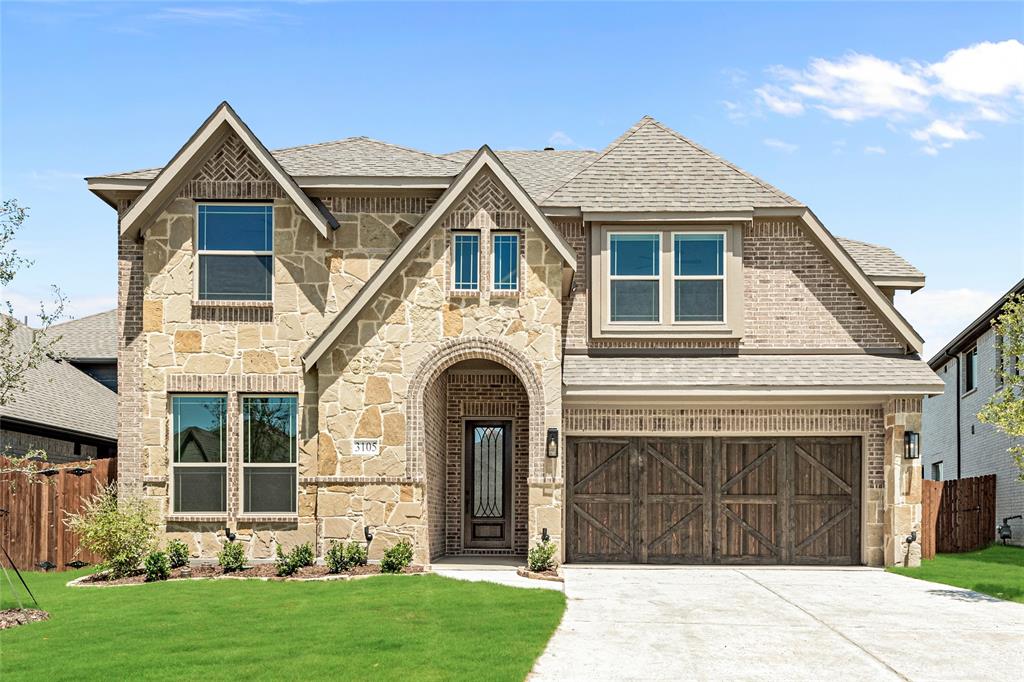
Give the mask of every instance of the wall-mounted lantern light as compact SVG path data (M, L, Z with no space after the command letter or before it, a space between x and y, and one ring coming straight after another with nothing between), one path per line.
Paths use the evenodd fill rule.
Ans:
M920 450L919 446L920 442L920 435L918 432L910 431L906 431L904 435L904 459L920 459Z
M558 454L559 436L557 428L553 427L547 430L546 448L546 456L549 458L557 458Z
M364 536L366 540L368 547L372 541L374 534L370 526L364 526Z

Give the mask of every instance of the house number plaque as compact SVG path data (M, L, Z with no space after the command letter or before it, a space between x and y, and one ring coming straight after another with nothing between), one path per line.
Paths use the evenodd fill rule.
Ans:
M379 439L353 439L353 455L375 455L379 453Z

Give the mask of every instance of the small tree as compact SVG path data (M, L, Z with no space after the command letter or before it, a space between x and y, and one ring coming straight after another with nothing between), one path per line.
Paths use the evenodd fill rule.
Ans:
M154 547L156 526L150 506L140 498L117 499L116 485L112 484L88 500L80 514L69 514L65 522L66 526L79 535L83 547L102 556L104 567L110 569L115 578L130 575L138 569L144 558Z
M49 309L41 303L39 314L40 326L36 329L29 329L17 323L11 301L0 303L0 407L12 403L25 389L29 372L37 368L48 357L60 359L56 346L61 337L48 335L49 328L62 316L66 300L58 288L53 286L53 306ZM27 209L20 206L15 199L0 202L0 289L9 286L19 271L32 265L31 261L24 258L10 245L27 216ZM8 461L0 463L0 473L24 473L33 481L40 467L38 462L46 460L46 453L41 450L34 450L21 455L14 455L9 452L0 452Z
M978 415L980 421L994 425L1014 440L1008 451L1018 466L1019 471L1018 480L1024 481L1024 296L1014 294L1008 298L1000 313L993 321L992 325L997 336L997 352L1002 360L996 371L1003 387L990 397L989 401Z

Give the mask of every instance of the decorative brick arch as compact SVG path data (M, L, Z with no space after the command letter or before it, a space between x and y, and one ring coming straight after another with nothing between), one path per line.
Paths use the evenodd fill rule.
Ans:
M462 361L478 359L493 361L512 371L523 385L529 401L529 469L532 477L542 470L544 453L544 427L545 405L542 383L535 369L524 355L503 341L486 337L465 337L444 342L424 360L409 386L407 402L407 422L406 439L410 478L425 480L426 462L424 425L424 393L448 368Z

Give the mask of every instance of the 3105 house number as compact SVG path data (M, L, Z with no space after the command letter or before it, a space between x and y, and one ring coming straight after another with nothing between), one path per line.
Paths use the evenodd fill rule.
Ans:
M353 442L353 455L375 455L379 453L379 439L355 439Z

